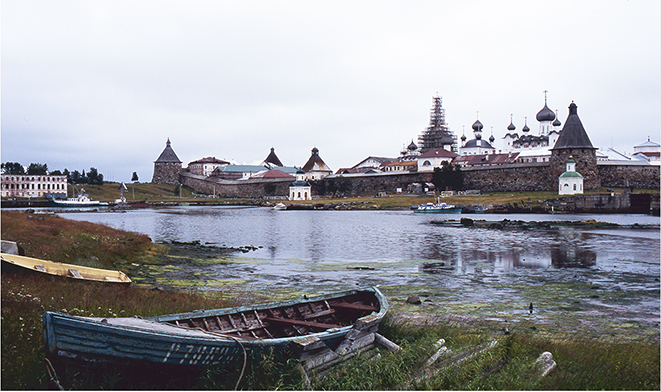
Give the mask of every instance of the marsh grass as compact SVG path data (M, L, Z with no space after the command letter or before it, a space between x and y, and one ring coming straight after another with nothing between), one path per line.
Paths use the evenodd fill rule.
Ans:
M27 256L59 262L80 264L93 267L112 268L136 259L143 252L152 246L151 240L145 235L113 229L107 226L95 224L88 222L77 222L56 216L38 215L15 211L1 211L1 236L2 240L15 241L24 250Z

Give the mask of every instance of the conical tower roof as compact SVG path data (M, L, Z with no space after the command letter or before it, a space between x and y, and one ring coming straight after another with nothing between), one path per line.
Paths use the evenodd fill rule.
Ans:
M280 166L280 167L284 166L279 159L275 153L273 146L270 151L270 153L267 157L264 162L266 163L270 163L276 166Z
M181 162L172 148L171 145L169 138L168 138L165 149L163 151L155 162L156 163L181 163Z
M314 170L327 171L331 171L328 167L324 162L319 155L319 151L315 146L312 150L311 156L302 169L307 172Z
M595 149L592 144L577 114L577 105L572 101L569 107L569 114L562 129L553 149L555 150L559 149L574 148L584 148Z

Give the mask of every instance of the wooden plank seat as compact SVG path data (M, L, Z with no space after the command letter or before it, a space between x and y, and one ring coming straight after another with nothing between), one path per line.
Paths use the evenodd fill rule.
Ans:
M306 320L324 316L331 315L335 313L334 309L328 309L330 310L326 310L315 313L304 315L304 317Z
M207 319L202 318L202 319L195 319L199 324L199 320L204 324L206 328L196 325L192 319L169 322L167 323L169 324L189 329L200 329L214 334L232 336L245 339L261 339L255 335L253 331L261 330L262 329L266 330L266 326L260 325L244 328L239 328L235 327L231 329L215 329L210 327ZM249 334L251 335L242 335L242 333ZM271 334L267 331L266 331L269 335Z
M375 311L373 312L379 311L379 308L375 306L371 305L367 305L354 303L344 302L338 302L330 304L333 308L348 309L354 310L369 311Z
M289 319L278 317L267 317L262 320L264 321L285 324L296 326L303 326L313 328L321 329L325 329L338 328L339 326L334 324L330 324L299 320L295 319Z

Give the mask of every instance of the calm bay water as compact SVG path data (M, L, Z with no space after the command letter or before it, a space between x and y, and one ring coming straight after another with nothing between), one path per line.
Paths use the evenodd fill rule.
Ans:
M177 279L202 290L250 290L272 295L294 291L299 292L329 291L377 284L393 295L420 294L451 312L467 306L476 306L483 315L510 317L528 315L528 302L537 303L536 316L564 313L564 307L580 310L582 317L639 324L658 333L659 319L659 288L661 236L658 229L584 229L569 227L550 229L513 229L503 230L430 225L431 220L456 219L465 216L476 220L571 221L593 220L623 224L659 225L659 218L645 215L584 215L496 214L458 215L415 214L411 211L280 211L259 207L219 207L174 207L117 212L58 212L65 218L105 224L115 228L147 234L157 243L173 240L229 247L252 246L259 247L256 251L236 254L220 263L190 263L184 260L156 282L177 286Z
M441 227L428 223L433 220L458 219L462 216L478 220L499 221L503 219L529 221L582 221L593 220L623 224L659 224L660 218L646 215L595 215L489 214L467 215L414 214L410 211L275 211L269 208L251 207L172 207L159 209L144 209L118 213L76 212L58 214L66 218L105 224L115 228L147 234L155 241L199 241L204 244L233 247L252 245L262 247L249 255L256 258L271 259L298 259L311 262L350 262L373 263L418 260L445 262L455 265L464 265L473 261L491 261L497 269L558 267L563 253L582 255L592 260L592 264L598 268L626 267L633 270L646 269L647 261L659 267L659 230L617 229L582 230L575 228L564 228L552 230L501 230L457 227Z

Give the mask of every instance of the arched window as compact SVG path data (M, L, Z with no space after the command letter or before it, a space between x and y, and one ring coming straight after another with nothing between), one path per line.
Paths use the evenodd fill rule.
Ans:
M576 184L573 184L573 190L576 191L577 189L577 188Z
M427 161L424 161L423 166L431 166L431 162L429 160L425 160Z

